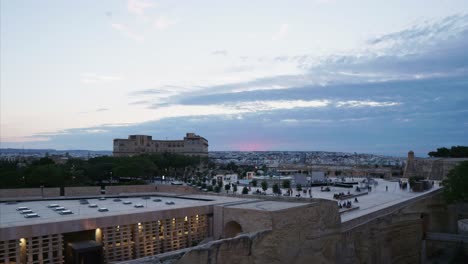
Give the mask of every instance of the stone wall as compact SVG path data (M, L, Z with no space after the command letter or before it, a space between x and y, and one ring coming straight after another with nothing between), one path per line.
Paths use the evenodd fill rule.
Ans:
M336 246L339 240L340 229L340 219L335 201L324 201L313 205L294 212L287 210L278 211L273 214L273 232L265 237L262 245L258 247L259 251L258 256L262 261L259 263L311 263L311 259L314 263L336 263L336 259L337 255Z
M116 195L126 193L144 193L161 192L168 193L187 194L200 193L199 189L189 186L179 185L159 184L161 185L124 185L110 186L106 186L106 195Z
M96 195L100 195L101 193L101 188L98 186L82 186L80 187L66 187L64 188L64 192L65 196L79 196Z
M223 206L214 206L214 214L216 225L214 228L214 239L220 239L226 237L223 233L224 227L227 223L233 221L239 223L242 228L242 232L247 233L254 232L259 230L270 229L272 228L272 219L269 212L252 210L247 210L236 208L227 208Z
M427 242L426 240L426 252L427 256L425 256L429 259L437 259L437 257L442 255L449 256L455 256L456 254L460 254L460 253L466 256L468 256L468 244L459 242L450 242L436 241L432 241L428 240ZM449 257L450 260L454 257Z
M197 248L186 253L178 263L264 263L311 263L311 260L318 263L336 263L336 248L340 235L340 219L336 205L334 201L319 200L321 201L280 210L262 210L234 208L220 206L214 209L214 219L223 223L235 221L241 224L244 231L271 229L267 232L242 234L232 239L223 239L208 244L201 248Z
M421 243L423 234L422 231L422 221L419 214L414 214L397 217L393 215L382 217L353 229L347 232L343 232L341 236L340 243L338 243L338 263L420 263Z
M20 188L16 189L0 189L0 198L14 198L21 197L19 198L26 197L55 197L60 196L60 188Z
M156 186L154 185L115 185L113 186L106 186L106 194L109 195L116 195L124 193L146 193L155 192L156 190Z
M429 158L425 159L419 158L415 159L411 158L408 158L405 168L404 173L404 177L407 178L415 176L422 176L431 180L442 180L446 177L450 170L463 161L467 161L468 158Z
M200 193L200 191L194 187L181 185L177 185L159 184L161 185L156 185L157 187L156 192L176 193L191 194L196 193Z
M241 224L244 232L248 230L257 229L257 232L243 233L233 238L216 240L193 248L187 249L183 255L179 253L170 263L184 264L191 263L229 264L234 263L385 263L420 263L424 253L423 242L424 230L446 230L446 225L452 224L441 219L452 211L443 203L440 193L433 196L424 197L388 213L384 212L379 216L365 220L362 224L342 225L335 202L326 200L315 199L308 205L273 211L267 211L255 213L251 210L236 208L236 204L214 207L214 214L215 222L222 218L222 223L232 220ZM155 256L152 260L146 259L142 262L138 260L131 263L162 263L166 263ZM432 252L436 246L428 243L428 250ZM271 226L267 231L258 228Z

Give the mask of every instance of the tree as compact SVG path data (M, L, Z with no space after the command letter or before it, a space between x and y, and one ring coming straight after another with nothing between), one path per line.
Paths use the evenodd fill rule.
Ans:
M296 186L296 190L299 192L302 191L302 185L301 184L297 184Z
M257 187L257 183L258 183L256 179L253 179L252 182L251 181L253 187Z
M41 158L38 160L33 162L33 165L53 165L56 163L53 160L46 156L46 157Z
M64 186L65 178L64 172L62 167L50 164L48 165L44 165L32 166L28 169L26 173L26 177L25 181L28 187L38 187L43 185L47 187L57 187Z
M261 183L261 187L263 191L266 191L268 189L268 185L267 181L262 181Z
M216 185L217 181L216 179L212 179L211 181L213 186Z
M231 162L227 164L226 169L232 171L236 172L238 168L238 167L235 163L231 161Z
M410 188L413 188L414 184L419 181L421 181L425 179L425 177L421 176L413 176L408 179L408 180Z
M278 184L276 183L275 183L272 188L273 189L273 193L278 194L280 193L280 189Z
M0 160L0 178L1 186L0 188L8 188L23 187L24 183L23 174L22 170L18 169L17 164L19 163L6 160Z
M216 185L214 189L215 192L218 193L219 193L221 189L219 185Z
M444 194L445 198L449 203L460 202L468 202L468 161L463 161L454 168L448 173L447 178L443 181L444 189Z
M244 186L242 190L242 194L248 194L249 192L248 188L245 186Z
M290 180L284 180L282 183L282 187L285 189L289 189L291 185L291 184Z
M233 192L236 193L237 193L238 187L237 189L237 185L233 184Z
M468 157L468 146L453 146L449 149L445 147L439 148L438 147L437 151L432 151L427 154L431 157L450 157L457 158Z
M226 184L224 187L226 191L229 191L231 187L231 185L230 184Z

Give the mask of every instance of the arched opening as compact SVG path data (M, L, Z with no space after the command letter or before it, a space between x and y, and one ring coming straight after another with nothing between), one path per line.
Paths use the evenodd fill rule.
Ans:
M242 228L240 224L234 221L231 221L227 223L224 228L224 234L226 238L230 238L234 237L240 233L242 232Z

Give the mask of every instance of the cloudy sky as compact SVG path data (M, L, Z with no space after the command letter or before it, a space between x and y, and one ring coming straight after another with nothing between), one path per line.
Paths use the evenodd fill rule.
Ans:
M0 74L0 147L112 150L112 138L125 138L130 134L149 134L156 138L180 139L187 132L194 132L208 138L211 150L314 150L360 152L396 155L403 155L412 148L419 157L440 146L468 145L468 5L466 1L395 0L391 1L308 0L304 1L231 1L119 0L97 1L0 0Z

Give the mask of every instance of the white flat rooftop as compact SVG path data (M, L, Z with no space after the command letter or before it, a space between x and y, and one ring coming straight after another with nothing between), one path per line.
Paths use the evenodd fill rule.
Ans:
M121 201L114 201L115 197L104 200L99 200L98 198L88 199L82 199L90 202L87 204L80 204L81 199L63 200L51 200L29 201L19 202L14 204L0 203L0 228L35 224L80 219L102 217L117 215L174 209L217 204L230 202L244 201L248 199L242 199L219 196L187 196L188 199L152 195L149 200L141 197L130 197L126 198L120 197ZM41 217L31 218L26 218L16 209L19 207L26 207ZM73 212L73 214L67 215L62 215L47 206L52 204L57 204L62 207ZM110 211L104 212L99 212L98 208L106 208ZM96 208L89 208L90 204L97 204ZM140 208L135 208L136 203L144 206ZM175 203L171 205L165 203L171 201ZM155 203L154 199L160 199L161 201ZM124 204L124 200L132 203L130 204ZM198 199L211 199L209 200L196 200Z

